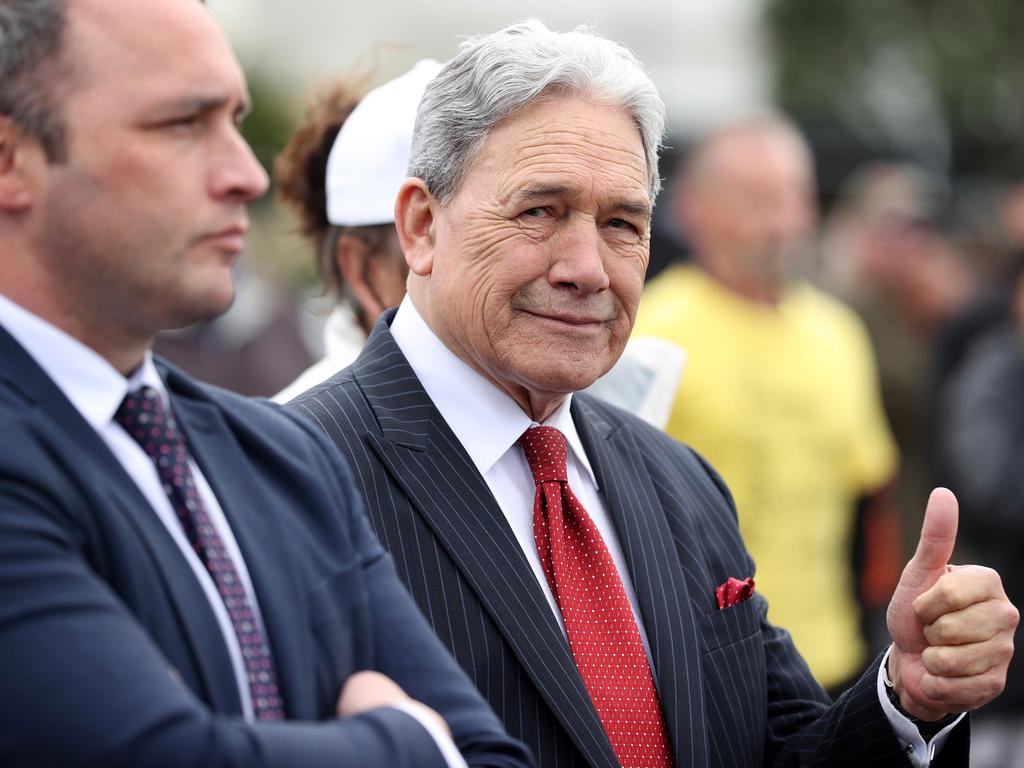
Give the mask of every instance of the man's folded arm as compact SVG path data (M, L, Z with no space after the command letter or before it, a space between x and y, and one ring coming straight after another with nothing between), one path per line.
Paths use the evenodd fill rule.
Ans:
M89 565L69 531L77 529L63 518L74 513L56 502L45 489L8 478L0 481L0 656L4 661L4 683L0 688L0 764L28 766L140 765L181 768L205 766L364 768L371 767L446 768L446 763L431 736L414 718L397 709L381 707L350 718L315 722L248 723L240 718L213 714L186 686L126 606ZM493 765L524 765L513 760Z

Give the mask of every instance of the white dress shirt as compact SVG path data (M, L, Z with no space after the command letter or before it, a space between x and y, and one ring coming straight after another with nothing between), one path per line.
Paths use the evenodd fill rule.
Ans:
M391 333L427 393L483 477L512 529L557 620L564 633L564 625L561 614L542 568L533 533L533 511L536 486L527 460L518 440L529 427L537 425L508 394L498 388L450 351L423 320L407 295L391 324ZM590 463L570 414L571 394L543 424L561 431L567 440L567 481L597 527L620 576L650 662L650 651L625 559Z
M535 484L524 454L517 441L527 428L538 425L507 395L445 347L419 314L409 296L405 297L391 325L392 335L426 391L488 485L510 525L564 633L561 615L542 569L533 534L533 507ZM555 427L565 435L568 444L567 477L569 484L597 526L617 568L638 625L649 663L651 658L648 642L637 608L637 602L619 542L604 505L600 490L570 415L571 394L543 425ZM888 651L877 676L877 693L884 712L914 768L926 768L945 743L951 731L963 715L926 743L913 723L893 707L885 693L883 678Z
M230 657L245 720L252 722L254 718L250 689L238 639L223 602L210 574L190 544L166 494L154 463L135 440L113 418L127 393L148 385L159 392L166 408L170 406L167 391L148 352L139 368L127 379L93 350L0 294L0 323L37 363L102 439L145 497L177 545L203 590L216 618ZM204 507L238 573L254 612L262 624L262 618L246 565L222 508L202 472L190 456L189 465ZM429 718L412 706L397 704L393 707L405 712L427 730L450 768L467 768L452 740Z

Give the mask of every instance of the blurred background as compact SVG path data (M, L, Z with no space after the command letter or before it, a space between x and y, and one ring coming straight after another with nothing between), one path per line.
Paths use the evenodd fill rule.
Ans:
M391 0L362 4L315 0L211 0L211 10L225 28L246 69L256 106L244 129L268 171L301 116L307 97L340 76L360 76L369 86L387 80L426 56L444 60L454 54L461 37L492 31L515 20L535 15L556 30L586 24L632 48L648 68L668 107L670 132L662 176L672 177L677 157L694 137L730 119L771 108L782 109L806 131L815 154L821 204L828 214L846 181L869 161L910 161L922 172L911 185L912 208L959 242L972 270L986 277L999 268L1007 234L1002 205L1024 171L1024 52L1016 42L1024 31L1024 6L1005 0L976 3L965 0L874 0L836 5L806 0L630 0L566 0L556 5L532 1L484 4L462 0L436 0L430 4ZM227 348L250 348L251 339L269 335L274 359L255 353L241 363L229 362L221 350L203 352L165 343L164 352L208 377L252 395L276 392L322 352L314 290L317 280L308 246L296 236L297 225L269 194L257 207L247 262L240 267L243 291L234 312L220 323ZM659 215L652 247L652 276L685 249L685 237ZM288 349L287 342L297 334L306 348ZM275 331L267 324L293 326Z
M770 111L785 114L804 133L813 153L817 212L802 276L857 312L867 331L877 364L880 396L899 454L899 477L894 492L906 549L914 543L927 492L937 482L955 488L963 504L959 558L997 566L1018 606L1024 595L1024 280L1024 5L1010 0L864 0L850 4L814 0L564 0L560 3L378 0L365 4L312 0L209 0L246 68L255 107L244 132L268 172L300 120L309 97L341 77L358 80L368 88L394 77L422 58L449 59L461 40L533 15L558 31L585 24L633 49L648 69L668 107L669 131L661 172L667 183L654 218L650 277L692 256L685 227L673 213L674 177L691 144L728 122ZM239 298L225 318L162 336L157 350L200 377L247 394L272 396L323 355L323 323L334 303L320 288L313 250L273 191L255 206L247 257L238 267ZM976 740L975 765L1023 766L1024 678L1012 667L1010 688L1003 700L1007 721L994 720L994 738ZM862 559L873 534L859 529L851 556Z

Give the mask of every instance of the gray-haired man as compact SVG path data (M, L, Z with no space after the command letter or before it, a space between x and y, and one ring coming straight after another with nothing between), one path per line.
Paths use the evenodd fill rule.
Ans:
M396 224L411 273L407 301L381 321L356 364L294 401L293 408L318 422L351 460L378 533L395 557L401 574L438 633L514 733L533 747L542 766L619 766L885 765L928 764L930 747L888 697L882 660L840 701L831 705L784 633L765 622L766 602L752 590L753 565L740 540L730 497L715 473L689 450L638 420L577 392L613 366L631 331L647 261L651 207L658 191L657 154L663 127L663 104L638 63L623 47L585 32L558 34L530 21L468 43L427 88L419 113L408 180L397 197ZM931 503L921 548L908 567L890 610L895 643L887 664L899 705L946 728L930 746L941 750L935 763L966 763L966 727L947 715L982 705L999 691L1012 650L1010 633L1018 618L992 571L945 568L955 531L955 501L940 493Z

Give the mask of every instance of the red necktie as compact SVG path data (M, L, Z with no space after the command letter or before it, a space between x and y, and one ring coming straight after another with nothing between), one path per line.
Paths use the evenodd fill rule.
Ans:
M285 718L283 703L277 687L275 669L263 628L251 605L234 564L203 506L189 465L186 445L170 410L165 408L161 397L155 389L146 386L128 394L113 417L139 444L155 464L164 488L191 545L209 572L223 601L238 639L249 686L255 718L259 720L280 720Z
M542 566L563 618L572 654L622 768L669 768L672 764L671 752L655 687L636 623L619 574L598 529L566 482L566 439L559 430L550 427L529 428L520 440L537 486L534 507L534 531Z

